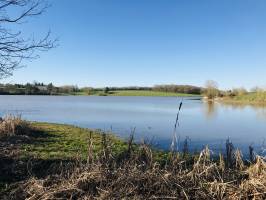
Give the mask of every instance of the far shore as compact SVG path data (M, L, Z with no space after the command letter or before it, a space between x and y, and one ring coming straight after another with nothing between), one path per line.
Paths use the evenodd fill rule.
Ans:
M82 92L62 93L57 93L49 95L50 94L28 94L26 95L32 96L37 96L35 95L44 96L138 96L157 97L200 97L202 96L198 94L180 93L168 92L164 92L148 90L110 90L112 91L105 92L99 91L95 91L92 93ZM26 94L7 93L9 94L0 94L3 95L24 95Z
M251 101L247 100L241 100L228 97L222 97L211 99L206 98L208 97L202 97L203 101L208 102L216 102L224 104L233 105L241 105L243 106L248 105L253 106L266 107L266 102L264 101L259 101L255 100Z

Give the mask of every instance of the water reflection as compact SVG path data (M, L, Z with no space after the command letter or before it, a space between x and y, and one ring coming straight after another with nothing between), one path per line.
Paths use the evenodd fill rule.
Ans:
M259 119L261 119L266 120L266 108L261 109L257 110L257 115Z
M233 110L237 110L241 109L242 110L247 109L251 109L255 111L256 113L257 118L260 119L266 120L266 104L248 104L233 102L219 102L220 107L229 108Z
M261 103L255 104L240 103L238 102L224 102L223 101L219 102L220 105L226 107L231 107L237 109L243 109L249 107L255 108L256 109L260 109L265 108L266 110L266 104L259 104Z
M217 114L217 109L215 104L216 104L215 102L211 101L207 101L203 103L205 104L204 105L205 115L207 119L211 119L215 117Z

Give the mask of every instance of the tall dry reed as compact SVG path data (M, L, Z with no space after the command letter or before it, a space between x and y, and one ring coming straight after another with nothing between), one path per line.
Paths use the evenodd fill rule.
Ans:
M23 120L22 120L20 116L7 115L6 117L2 118L0 118L0 137L10 136L19 135L23 135L28 133L29 131L29 123Z
M247 200L251 199L262 200L266 199L266 164L262 157L257 156L253 164L248 164L243 161L240 150L235 151L231 159L234 164L228 168L225 167L225 161L222 155L219 162L212 161L211 152L207 146L199 155L195 157L195 161L191 163L179 156L179 153L174 154L176 159L169 159L166 165L162 165L154 159L154 154L147 144L143 143L137 148L132 148L132 138L129 140L128 149L118 155L113 154L112 149L114 145L109 145L108 135L103 135L102 142L102 151L98 154L93 156L93 141L90 139L88 162L82 164L78 164L70 173L52 176L39 180L33 177L27 181L20 184L8 194L4 197L11 200L14 199L18 200L23 199L37 200L60 199L81 199L85 200L92 199L186 199L226 199ZM128 156L121 156L122 154Z

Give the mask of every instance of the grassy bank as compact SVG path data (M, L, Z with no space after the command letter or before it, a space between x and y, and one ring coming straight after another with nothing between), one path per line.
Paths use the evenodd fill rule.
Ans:
M0 123L0 191L4 189L8 185L29 178L30 174L34 174L38 177L42 177L49 174L45 174L49 168L57 166L61 163L75 163L77 159L81 160L82 162L87 160L88 156L88 141L89 139L93 141L94 152L96 157L101 150L104 134L100 131L85 129L73 126L58 124L31 122L25 122L19 118L9 117ZM111 134L108 134L108 142L112 143L116 147L113 149L114 155L124 151L127 146L125 142Z
M28 158L33 157L41 159L60 159L65 160L74 158L78 156L82 159L87 159L88 147L88 140L91 136L94 142L94 147L95 153L98 153L100 150L102 139L102 133L101 131L86 129L68 125L57 124L43 123L34 122L30 124L33 131L32 137L34 137L34 142L25 144L22 145L22 152L21 156ZM125 142L111 134L108 137L116 147L114 150L117 153L122 151L126 148Z
M248 104L255 104L266 105L266 92L251 92L253 93L249 93L238 95L232 96L228 96L220 98L218 99L222 102L231 103Z
M81 92L73 93L73 95L78 95L82 96L86 95L86 96L90 95L99 96L148 96L167 97L179 97L198 96L200 95L191 94L179 93L167 92L163 92L148 90L115 90L113 91L109 91L106 93L105 93L101 91L95 91L89 94L85 92Z
M29 123L16 118L0 121L0 199L18 200L29 199L35 200L58 199L158 199L253 199L262 200L266 198L266 164L262 157L258 157L248 163L242 160L241 153L237 150L226 157L220 155L219 161L211 159L211 152L207 147L200 153L194 156L173 152L161 152L153 150L146 144L135 145L131 137L127 143L111 135L106 135L99 132L67 125L42 123Z
M122 90L120 91L111 91L109 95L112 96L151 96L168 97L178 97L178 96L182 97L189 96L199 96L197 95L181 93L165 92L151 91L133 90Z

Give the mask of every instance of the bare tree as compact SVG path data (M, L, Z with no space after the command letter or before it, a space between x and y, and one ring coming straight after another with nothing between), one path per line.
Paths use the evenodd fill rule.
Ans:
M0 0L0 79L7 77L12 75L13 71L18 68L23 66L22 61L26 59L33 59L39 57L37 53L39 51L46 51L54 47L57 41L50 39L50 30L42 39L36 39L32 36L33 37L26 37L24 33L19 28L21 24L26 22L29 18L40 15L48 8L48 3L44 0ZM12 30L11 27L15 27L16 31Z
M206 81L205 86L206 88L204 94L205 92L205 95L209 98L207 99L212 99L218 96L219 94L218 85L215 81L211 80L207 80L209 81Z

